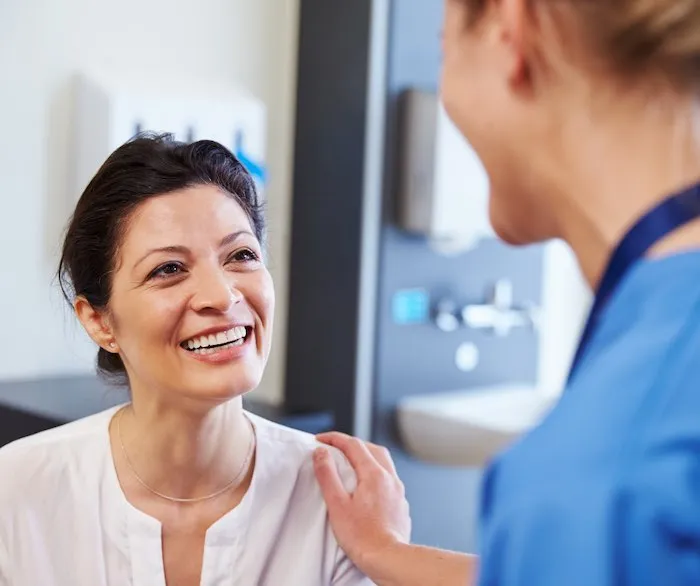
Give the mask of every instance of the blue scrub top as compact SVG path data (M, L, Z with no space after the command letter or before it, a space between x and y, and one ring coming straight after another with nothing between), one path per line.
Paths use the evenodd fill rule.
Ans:
M581 366L556 407L543 423L492 463L484 479L481 508L480 586L700 586L700 250L655 260L643 260L632 268L605 309Z

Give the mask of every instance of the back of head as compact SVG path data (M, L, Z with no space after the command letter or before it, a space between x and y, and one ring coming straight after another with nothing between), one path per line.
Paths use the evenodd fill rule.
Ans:
M683 91L700 91L700 0L532 0L533 7L549 10L553 16L565 18L578 29L585 47L595 60L612 68L613 72L627 79L638 79L650 76L661 77ZM476 22L487 7L489 0L457 0L467 4L470 22Z
M129 220L141 203L150 198L197 185L213 185L236 200L248 217L253 230L260 243L264 242L264 218L251 175L230 151L217 142L204 140L188 144L178 142L169 135L142 134L126 143L113 152L97 172L80 197L66 232L58 272L58 279L65 298L71 305L78 296L84 298L96 310L108 310L111 291L111 275L117 266L119 247L128 228ZM124 382L125 368L119 355L100 348L97 361L98 371L118 382Z

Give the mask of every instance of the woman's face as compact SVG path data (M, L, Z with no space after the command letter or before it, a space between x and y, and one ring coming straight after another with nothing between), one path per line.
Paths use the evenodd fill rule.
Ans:
M544 151L544 143L548 125L541 99L534 96L524 73L524 66L518 44L513 40L519 23L517 14L508 14L506 8L493 8L494 2L473 26L468 26L468 11L464 0L445 0L443 39L444 58L441 83L442 98L449 116L477 152L489 176L491 223L500 237L513 244L531 243L550 236L547 227L541 224L543 203L539 201L541 189L535 182L533 149ZM510 7L518 2L507 2Z
M214 186L200 185L149 199L140 206L129 220L127 230L119 248L108 313L108 321L121 357L126 366L132 394L162 392L166 397L221 402L250 391L259 384L270 351L274 306L274 292L271 277L263 261L261 246L253 231L248 217L238 203Z

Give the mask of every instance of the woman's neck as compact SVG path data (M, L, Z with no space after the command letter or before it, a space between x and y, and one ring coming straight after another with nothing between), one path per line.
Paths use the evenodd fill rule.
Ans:
M134 402L117 416L117 440L122 444L132 470L152 489L175 498L198 498L213 493L229 484L245 465L254 437L252 428L243 412L241 398L235 399L205 411L184 409L181 405L164 404L148 395L136 393Z
M567 174L558 177L561 206L556 220L558 235L570 244L577 257L583 273L590 286L595 289L615 247L625 234L642 215L670 195L700 181L700 143L694 131L697 127L697 107L688 101L677 101L663 109L642 105L639 110L621 107L608 115L597 113L601 118L580 120L569 127L570 146L565 165L560 166ZM689 248L700 247L700 225L693 223L661 240L651 251L651 255L665 255Z

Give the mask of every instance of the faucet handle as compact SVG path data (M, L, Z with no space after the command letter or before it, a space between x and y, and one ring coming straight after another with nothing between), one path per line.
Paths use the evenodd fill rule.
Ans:
M514 296L513 293L513 283L508 279L502 278L495 282L492 292L491 303L498 309L506 311L514 308L513 301Z
M455 302L449 299L442 299L437 303L434 320L437 327L444 332L453 332L457 330L460 324L457 315L457 306Z

